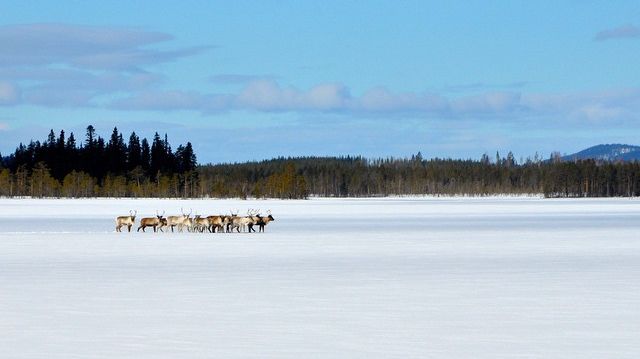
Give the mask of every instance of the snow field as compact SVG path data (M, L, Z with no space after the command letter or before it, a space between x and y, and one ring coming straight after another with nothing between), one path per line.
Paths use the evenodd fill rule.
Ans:
M600 357L636 358L640 349L640 201L625 199L548 200L536 198L404 198L400 199L315 199L306 201L174 200L133 200L111 199L79 200L0 200L0 347L6 358L127 358L266 357L289 358L312 357L458 357L493 358L518 356L536 358ZM181 207L206 215L251 208L271 209L276 221L266 226L266 233L114 233L114 217L138 209L138 219L166 209L166 215L179 213Z

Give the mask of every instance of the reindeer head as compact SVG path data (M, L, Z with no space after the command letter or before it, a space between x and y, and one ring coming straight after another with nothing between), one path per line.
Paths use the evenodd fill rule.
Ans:
M130 210L129 213L130 213L130 217L132 221L135 221L136 216L137 212L136 210Z
M183 208L181 208L181 212L183 219L184 220L188 219L191 215L193 211L190 207L190 212L187 214L185 214Z
M162 213L163 214L159 214L157 210L156 211L156 216L161 222L165 213L164 209Z

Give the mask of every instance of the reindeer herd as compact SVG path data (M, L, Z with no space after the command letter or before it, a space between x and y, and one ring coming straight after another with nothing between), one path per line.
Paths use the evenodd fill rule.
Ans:
M249 209L246 216L238 216L239 211L230 211L230 215L212 215L204 217L198 214L191 218L192 210L186 213L181 208L181 215L164 217L165 211L161 214L156 210L156 217L149 217L141 218L137 230L145 232L146 227L152 227L154 232L160 231L164 232L163 228L170 228L173 233L175 229L179 232L187 231L190 232L210 233L235 232L255 232L254 226L258 226L260 232L264 232L266 225L275 220L269 209L266 216L262 216L259 210ZM129 216L120 216L115 219L116 226L115 227L116 232L122 232L122 227L127 227L128 232L131 232L131 228L135 225L137 211L129 210Z

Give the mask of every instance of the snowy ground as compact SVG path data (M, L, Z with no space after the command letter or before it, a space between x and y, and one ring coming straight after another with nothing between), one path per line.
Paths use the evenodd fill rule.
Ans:
M533 198L498 198L494 199L394 199L281 201L161 200L0 200L0 356L6 358L151 358L266 357L287 358L326 357L370 358L374 357L537 358L634 358L640 357L640 199L548 200ZM276 221L268 225L266 234L220 234L114 233L112 218L137 208L139 216L152 214L158 209L176 214L182 206L206 215L250 208L272 209Z

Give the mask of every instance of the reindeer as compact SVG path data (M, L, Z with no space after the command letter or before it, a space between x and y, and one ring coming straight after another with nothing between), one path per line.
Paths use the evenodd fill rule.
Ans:
M139 232L141 228L145 232L145 227L153 227L155 233L157 230L158 229L163 232L162 227L166 226L167 222L166 218L163 218L165 211L160 215L156 210L156 217L141 218L140 225L137 230Z
M192 232L194 229L194 219L192 218L188 218L184 221L183 226L184 227L186 227L188 232Z
M236 218L240 218L238 216L239 210L237 209L236 208L235 212L232 210L230 210L230 214L229 216L225 216L227 220L226 227L226 231L227 233L232 232L232 226L233 222Z
M250 225L253 226L257 222L257 218L254 213L250 208L247 212L248 216L240 217L236 216L232 218L231 225L231 230L236 229L238 233L242 231ZM256 231L251 228L250 230Z
M181 231L182 233L185 222L190 216L192 212L192 209L189 210L191 211L187 214L184 213L183 208L181 208L181 216L169 216L165 219L167 219L167 226L171 228L171 232L174 232L174 227L177 226L180 233Z
M115 228L117 232L121 232L121 227L123 226L127 226L129 233L131 230L131 228L135 222L135 218L137 213L137 211L133 211L131 210L129 211L130 215L128 216L118 216L115 220L116 224L116 228Z
M257 223L259 227L259 232L264 232L265 230L265 226L270 222L275 220L271 213L271 209L267 211L267 216L263 217L259 215L258 214L259 219Z
M251 221L247 223L248 233L255 232L253 228L254 225L259 223L262 218L259 213L260 212L259 208L258 210L249 209L248 212L248 216L253 221Z
M229 221L229 216L219 215L211 215L213 216L208 216L207 218L209 222L209 232L214 233L217 228L218 232L218 233L223 232L225 231L225 227L226 227Z
M208 217L201 217L201 215L196 215L194 219L194 229L202 233L206 230L210 231L210 223Z

